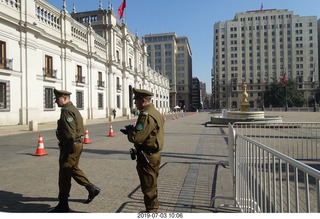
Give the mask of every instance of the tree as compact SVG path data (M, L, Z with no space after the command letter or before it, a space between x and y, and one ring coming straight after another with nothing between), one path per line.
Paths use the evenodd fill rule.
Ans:
M286 99L287 97L287 101L288 107L299 107L303 106L306 101L305 100L302 94L297 90L295 82L290 79L285 82L284 87L282 86L282 82L274 82L270 84L266 85L266 88L264 96L264 103L266 107L270 106L275 107L284 107L286 104Z

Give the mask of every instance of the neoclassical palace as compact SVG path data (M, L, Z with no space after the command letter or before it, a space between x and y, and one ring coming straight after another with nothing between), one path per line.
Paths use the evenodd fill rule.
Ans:
M135 35L129 32L125 23L117 20L117 16L112 9L106 10L97 10L96 16L84 17L81 21L74 19L64 6L61 11L44 1L38 0L0 0L0 125L28 124L31 120L40 123L58 120L60 110L54 102L53 88L72 91L71 100L85 119L109 118L113 110L117 110L117 116L130 116L135 109L132 90L133 87L147 89L154 93L153 103L163 115L169 111L169 79L147 66L147 45ZM94 30L93 25L103 28L99 32Z

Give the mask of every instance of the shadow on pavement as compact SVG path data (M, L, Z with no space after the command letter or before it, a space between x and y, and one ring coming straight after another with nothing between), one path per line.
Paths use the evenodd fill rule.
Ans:
M0 212L4 212L29 213L46 212L51 206L47 204L41 204L41 202L46 201L54 201L58 199L54 198L50 198L38 197L34 198L30 197L25 197L21 194L19 194L11 192L4 191L0 191L0 198L1 196L0 205Z

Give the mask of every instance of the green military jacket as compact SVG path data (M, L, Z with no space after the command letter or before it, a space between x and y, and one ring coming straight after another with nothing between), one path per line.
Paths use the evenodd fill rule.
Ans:
M149 103L145 108L141 110L134 130L128 133L128 140L133 143L136 148L142 150L147 151L145 152L155 153L162 150L164 143L164 122L162 116L152 103Z
M67 145L73 144L75 141L79 141L84 134L83 120L81 115L78 109L74 106L72 102L68 102L68 103L64 105L61 109L60 119L57 122L57 130L56 134L59 141L64 144Z

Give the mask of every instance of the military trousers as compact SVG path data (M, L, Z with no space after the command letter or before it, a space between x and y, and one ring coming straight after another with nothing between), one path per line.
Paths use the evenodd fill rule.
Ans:
M158 183L157 183L159 172L160 165L161 161L161 156L160 152L158 152L149 156L149 155L145 154L145 157L141 155L137 157L137 165L136 167L140 181L141 189L144 196L144 202L146 209L147 212L157 212L158 208L159 208L158 203ZM148 161L146 159L147 157Z
M83 150L83 145L84 144L80 143L75 144L75 145L73 153L67 154L61 154L64 152L60 151L59 168L59 183L58 181L59 189L59 194L58 198L63 200L68 198L70 194L71 186L71 178L72 178L79 184L83 186L86 186L90 184L89 180L84 173L78 166L79 164L79 160Z

